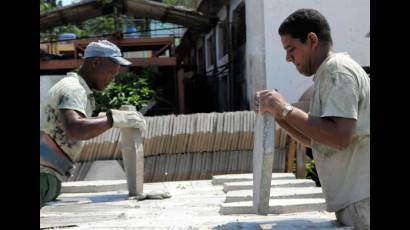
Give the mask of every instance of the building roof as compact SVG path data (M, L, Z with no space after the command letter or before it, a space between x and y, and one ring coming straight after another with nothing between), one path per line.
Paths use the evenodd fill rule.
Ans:
M138 18L149 18L180 25L190 28L206 28L215 24L218 18L203 13L179 7L175 7L152 1L146 0L124 0L120 1L112 0L108 1L102 0L86 0L78 3L59 8L54 9L40 13L40 30L42 31L54 27L71 23L76 24L86 20L92 18L113 13L115 8L122 14L127 15L134 16Z

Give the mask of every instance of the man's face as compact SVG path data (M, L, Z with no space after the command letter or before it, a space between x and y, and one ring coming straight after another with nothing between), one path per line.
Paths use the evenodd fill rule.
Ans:
M96 76L95 86L96 90L100 91L104 89L111 83L114 78L115 75L117 75L120 69L120 65L115 63L109 58L98 58L98 63L95 69L95 78Z
M283 46L286 51L286 61L291 62L295 65L298 71L302 74L306 76L310 76L314 74L311 67L312 55L311 41L308 38L304 44L298 39L293 38L289 35L281 35L281 39Z

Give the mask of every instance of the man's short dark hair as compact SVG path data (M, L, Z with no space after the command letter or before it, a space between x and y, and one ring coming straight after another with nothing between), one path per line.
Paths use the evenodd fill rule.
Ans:
M280 26L278 31L280 36L289 35L293 38L302 40L301 42L305 43L307 38L308 33L312 32L316 34L320 42L330 45L332 45L331 31L328 23L326 19L319 11L312 9L299 9L290 15L284 20Z

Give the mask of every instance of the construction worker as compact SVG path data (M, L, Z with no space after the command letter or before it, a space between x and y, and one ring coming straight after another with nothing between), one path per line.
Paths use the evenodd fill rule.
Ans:
M84 54L85 61L77 73L70 72L49 90L43 109L43 118L40 123L40 209L49 201L55 200L60 193L61 186L61 182L67 180L74 166L74 161L82 149L84 140L88 140L101 134L110 128L115 127L119 128L124 127L137 128L142 131L146 130L146 123L143 117L140 113L133 111L108 110L105 115L94 118L91 117L94 106L93 90L100 91L106 88L120 70L120 66L127 66L132 63L122 57L120 49L109 41L103 40L104 41L92 42L86 47Z
M335 53L332 49L331 31L328 23L324 16L315 9L301 9L294 12L283 21L278 30L282 44L286 52L286 61L293 63L301 74L307 76L313 76L314 89L310 104L309 114L288 104L281 94L274 90L265 90L257 92L255 96L255 109L264 112L269 112L274 116L278 124L300 143L312 149L318 173L326 201L327 211L335 212L336 218L343 225L353 226L357 229L370 229L370 80L363 68L346 53Z

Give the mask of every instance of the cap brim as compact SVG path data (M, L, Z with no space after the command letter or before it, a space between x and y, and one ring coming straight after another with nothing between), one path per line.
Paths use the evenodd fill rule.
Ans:
M121 57L111 57L114 62L122 66L130 66L132 63L129 61Z

